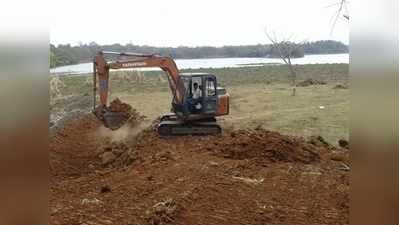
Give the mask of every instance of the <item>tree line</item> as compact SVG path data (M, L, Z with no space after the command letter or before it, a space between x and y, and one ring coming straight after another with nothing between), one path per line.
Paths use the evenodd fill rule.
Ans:
M176 59L205 58L241 57L278 57L275 50L272 45L256 45L234 46L212 47L207 46L199 47L187 47L183 46L177 47L155 47L146 45L142 46L130 44L123 45L119 44L105 45L99 45L94 42L87 44L81 44L77 46L73 46L69 44L61 44L57 46L50 44L50 67L54 67L74 64L92 61L93 56L100 50L104 50L122 52L134 52L146 54L150 54L154 53L162 55L170 56ZM309 42L303 43L299 49L293 54L293 57L302 57L306 54L325 54L348 53L348 46L340 42L329 40L323 40L321 41Z

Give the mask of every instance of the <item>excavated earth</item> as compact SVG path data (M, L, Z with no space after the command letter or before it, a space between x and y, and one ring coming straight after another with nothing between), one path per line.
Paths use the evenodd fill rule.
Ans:
M296 86L299 87L306 87L314 85L326 85L326 82L310 78L308 79L307 79L298 83Z
M110 102L109 108L109 111L121 113L124 118L124 120L129 120L132 126L142 121L145 117L141 115L140 114L137 110L133 108L128 104L123 102L118 98L117 98Z
M104 135L104 129L94 116L87 115L68 122L52 136L50 146L50 224L63 224L67 225L82 224L119 224L123 225L168 224L192 225L197 224L209 225L218 224L228 225L245 224L257 225L272 224L298 225L321 224L349 224L349 172L350 167L348 150L335 147L325 142L322 137L313 137L307 140L303 138L286 136L262 129L226 131L220 136L199 137L195 136L164 138L159 137L150 125L147 129L124 128L128 135L118 139L111 135Z

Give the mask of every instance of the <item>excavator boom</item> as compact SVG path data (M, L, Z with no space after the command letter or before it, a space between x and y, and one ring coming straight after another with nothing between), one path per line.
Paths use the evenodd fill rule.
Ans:
M104 96L100 100L101 104L105 105L107 104L107 100L109 76L109 70L112 69L135 68L156 67L160 68L167 73L170 83L170 87L173 94L175 98L177 104L181 104L183 100L182 98L184 93L184 86L180 79L179 72L177 66L172 58L160 56L153 54L122 53L107 51L101 51L94 57L94 78L97 74L99 78L100 90L100 96ZM103 55L108 55L125 56L130 58L113 61L108 62Z
M99 119L103 121L105 126L113 130L120 128L128 119L121 112L112 112L107 109L109 82L109 73L110 69L136 68L151 67L159 67L168 74L169 85L173 95L175 104L182 104L184 91L184 86L180 79L179 72L177 67L173 59L152 54L122 53L107 51L100 51L94 58L93 78L95 83L98 76L100 99L100 105L98 108L95 104L96 100L95 98L97 89L94 87L94 105L93 107L94 113ZM113 61L107 61L104 55L113 55L119 57L127 57L124 59L120 59Z

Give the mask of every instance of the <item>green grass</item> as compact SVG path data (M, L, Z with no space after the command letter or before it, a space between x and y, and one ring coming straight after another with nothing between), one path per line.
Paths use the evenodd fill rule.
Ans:
M183 73L194 73L199 72L210 73L216 75L220 85L229 87L230 86L256 84L290 84L291 80L290 74L286 65L276 65L272 66L268 66L233 68L209 69L189 69L180 71ZM295 66L298 73L297 81L312 78L322 80L331 83L348 83L348 72L349 68L348 64L317 64L313 65L299 65ZM162 71L147 71L142 73L145 75L145 82L140 84L132 82L133 83L119 81L118 78L116 81L112 79L125 73L128 76L136 76L136 72L132 71L117 71L115 72L111 72L111 87L113 92L125 92L134 89L138 89L141 91L152 91L161 89L164 90L168 88L167 82L161 82L160 77L166 81L167 77ZM65 90L66 93L86 92L91 92L91 86L85 84L88 75L81 75L79 76L63 76L62 79L68 87ZM90 74L90 80L92 79Z
M332 89L333 85L318 86L297 88L297 96L291 96L291 87L284 84L279 84L264 86L259 83L254 85L232 87L229 91L231 94L231 112L227 121L233 121L232 125L235 127L246 127L251 128L259 126L268 129L276 130L282 133L299 136L305 136L320 135L324 137L333 144L342 138L348 139L348 132L349 94L349 90L336 90ZM324 110L319 107L324 105Z

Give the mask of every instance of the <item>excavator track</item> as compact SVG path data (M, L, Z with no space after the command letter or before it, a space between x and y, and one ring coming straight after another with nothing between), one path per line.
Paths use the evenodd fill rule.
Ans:
M222 131L220 126L216 122L214 118L199 122L184 122L177 120L173 118L166 118L160 122L157 129L159 136L171 136L194 135L214 135L221 134Z

